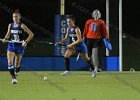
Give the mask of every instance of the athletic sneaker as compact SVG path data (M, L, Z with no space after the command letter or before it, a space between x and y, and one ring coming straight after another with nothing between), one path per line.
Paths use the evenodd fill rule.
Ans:
M96 66L93 72L92 70L92 76L94 79L97 75L97 72L98 68Z
M70 75L70 71L64 71L64 72L60 74L63 76L69 76Z
M102 69L98 67L97 73L98 72L102 72Z
M16 79L12 79L12 84L17 84L18 81Z
M98 72L102 72L102 69L98 67L97 73ZM89 71L92 72L92 69L90 67Z

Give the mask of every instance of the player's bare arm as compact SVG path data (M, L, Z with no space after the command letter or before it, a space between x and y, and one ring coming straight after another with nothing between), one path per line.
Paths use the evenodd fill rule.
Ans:
M23 30L27 32L29 36L28 37L25 41L26 42L22 42L24 43L21 45L26 46L28 42L32 39L34 35L32 31L24 24L21 25L21 26Z
M11 23L10 25L9 23L7 32L3 40L2 41L4 44L6 40L9 39L10 35L10 31Z
M29 36L28 37L25 41L29 42L33 37L34 35L32 31L24 24L21 25L23 26L21 26L23 30L27 32Z
M56 43L56 45L59 44L65 43L68 39L69 35L68 30L68 28L65 36L65 38L64 38L60 41Z

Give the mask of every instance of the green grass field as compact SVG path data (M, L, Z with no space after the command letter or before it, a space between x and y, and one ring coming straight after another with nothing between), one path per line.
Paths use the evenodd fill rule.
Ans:
M60 75L61 71L21 71L20 74L17 79L18 79L18 84L11 84L11 80L8 72L6 71L0 71L0 100L140 100L140 72L100 72L96 78L91 78L90 72L82 71L73 71L71 75L72 76L66 77ZM48 80L44 81L43 78L44 76L48 76Z

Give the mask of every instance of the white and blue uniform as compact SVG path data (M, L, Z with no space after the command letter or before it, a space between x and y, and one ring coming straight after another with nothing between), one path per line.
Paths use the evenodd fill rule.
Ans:
M20 23L16 26L14 26L14 23L11 23L10 32L10 40L13 41L23 41L23 35L24 31L21 27L22 23ZM24 53L24 46L23 48L22 43L8 43L8 46L7 51L14 52L17 54L19 54L23 55Z
M76 52L83 53L87 53L88 51L86 46L83 40L82 42L74 46L76 51ZM68 31L70 39L71 42L75 42L77 39L76 33L75 30L77 27L77 26L72 27L74 28L68 27Z

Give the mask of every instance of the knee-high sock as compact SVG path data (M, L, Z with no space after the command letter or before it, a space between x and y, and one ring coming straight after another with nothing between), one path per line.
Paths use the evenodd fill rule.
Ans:
M92 60L91 59L88 61L86 61L90 67L92 71L94 70L94 66Z
M20 66L18 67L16 67L16 72L17 74L20 70Z
M15 67L13 65L9 65L8 68L9 71L11 76L12 76L12 78L16 79L15 72Z
M65 68L66 71L70 71L70 59L68 58L64 58Z

